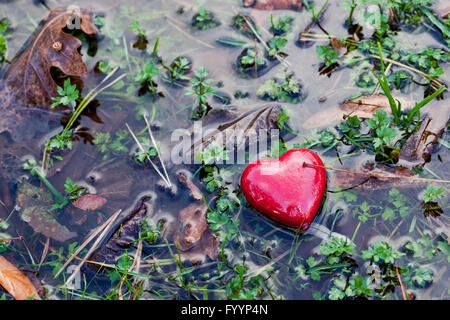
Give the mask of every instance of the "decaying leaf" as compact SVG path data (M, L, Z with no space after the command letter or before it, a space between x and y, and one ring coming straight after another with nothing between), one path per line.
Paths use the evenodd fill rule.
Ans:
M29 224L35 232L40 233L57 241L64 242L78 235L74 232L70 231L67 227L62 225L56 220L54 211L52 212L51 207L53 204L53 200L51 194L40 188L34 186L25 180L19 184L17 192L17 203L21 209L20 212L21 219Z
M389 101L386 96L377 93L376 95L364 96L352 100L348 100L339 105L333 106L318 112L308 119L303 124L303 128L307 129L333 126L339 123L343 120L345 115L355 116L355 115L362 119L371 118L375 114L378 109L382 109L390 113L390 108ZM401 97L396 98L401 104L403 109L407 109L413 107L413 102Z
M367 164L355 171L367 174L365 175L346 172L336 172L330 173L332 182L330 189L344 189L358 187L356 188L368 191L394 188L413 188L419 186L427 185L430 182L414 179L415 175L410 169L399 166L390 166L378 163L376 164Z
M148 196L143 196L133 210L124 213L124 217L121 222L117 225L112 234L105 244L96 250L88 259L90 261L94 261L107 264L115 265L126 249L129 249L134 241L139 238L139 233L144 220L152 209L150 205L152 197ZM88 267L98 271L98 265L92 263L88 263Z
M175 232L174 241L178 246L180 250L180 259L183 261L189 260L195 263L203 262L207 256L213 260L217 258L217 250L219 242L216 236L209 228L206 215L207 215L208 209L201 196L201 191L188 179L181 173L178 173L180 183L181 183L191 190L192 194L195 195L200 194L200 197L193 203L179 212L178 219L181 223L181 226Z
M274 133L273 129L278 129L278 117L281 112L281 107L277 104L270 104L252 110L243 114L240 114L233 110L223 111L211 112L206 116L202 122L204 128L203 133L198 138L194 132L193 138L196 139L190 149L191 153L187 152L187 156L191 156L197 152L204 150L213 142L219 147L224 147L229 152L237 150L245 146L247 142L250 145L256 143L261 137L266 141Z
M24 114L17 112L16 108L23 108L24 110L35 107L49 109L52 102L51 97L58 96L57 85L51 75L52 67L59 68L65 75L77 78L85 77L88 71L78 50L81 45L81 41L65 31L71 28L77 27L75 23L80 22L80 29L86 34L92 36L96 35L97 31L93 21L93 16L90 11L84 10L79 11L80 16L74 16L72 12L61 9L57 9L50 12L43 25L34 35L29 42L28 46L17 56L5 74L0 84L0 122L0 132L9 131L18 125Z
M78 199L72 203L75 207L85 211L88 210L95 210L103 206L107 201L106 199L97 195L87 194L82 196Z
M303 5L303 0L244 0L243 3L244 7L252 7L259 10L301 10Z
M421 121L418 128L407 140L402 147L399 157L399 164L410 167L420 166L430 161L433 146L436 144L439 138L444 132L450 117L450 109L445 101L442 104L442 109L435 106L429 109L427 116Z
M25 275L18 269L9 261L4 257L0 255L0 285L7 291L17 300L24 300L29 299L40 300L39 294L29 278Z

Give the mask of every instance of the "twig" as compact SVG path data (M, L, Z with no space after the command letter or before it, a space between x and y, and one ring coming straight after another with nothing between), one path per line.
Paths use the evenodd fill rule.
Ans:
M383 60L384 60L395 65L402 67L411 71L419 74L428 79L432 82L439 87L445 86L443 84L438 81L427 74L419 70L404 64L388 58L383 58ZM370 55L370 57L374 58L379 60L381 58L378 56L374 55Z
M269 48L265 42L261 37L256 31L248 20L247 17L243 16L242 16L244 20L247 24L250 29L255 36L257 38L267 51L268 52L269 52ZM291 65L287 60L282 58L277 54L275 54L275 58L287 67L290 67Z
M404 300L408 300L407 296L406 295L406 291L404 287L399 273L398 268L399 267L395 266L396 273L401 287L403 298Z
M58 276L66 267L77 255L82 250L104 229L112 223L117 217L120 214L121 210L118 210L108 219L92 233L92 234L72 255L61 268L55 275L54 277L57 278Z
M170 20L172 20L172 19L166 16L165 17L166 21L172 26L187 37L209 48L213 49L215 48L214 46L200 40L196 38L190 34L185 31L180 27Z
M416 177L417 176L400 176L392 174L388 174L381 176L378 175L373 173L372 174L368 173L353 171L343 169L339 169L330 167L323 166L311 164L305 162L304 161L303 166L309 166L321 168L336 171L352 174L362 175L366 176L370 178L379 179L381 180L393 178L402 179L409 179L417 181L430 182L450 183L450 181L448 180L432 179Z
M172 185L170 181L170 178L166 170L166 168L163 161L161 157L161 154L154 138L151 130L150 125L147 119L146 115L143 116L147 126L149 135L154 146L154 147L156 150L160 161L164 172L166 176L167 181L169 185L169 187L172 187Z
M127 128L130 133L141 151L146 154L146 158L147 158L154 169L163 180L168 186L168 187L172 187L170 183L160 171L153 162L133 132L127 123L125 123L125 124Z

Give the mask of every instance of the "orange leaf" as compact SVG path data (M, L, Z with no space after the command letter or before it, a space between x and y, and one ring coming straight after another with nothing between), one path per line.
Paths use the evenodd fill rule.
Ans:
M7 291L17 300L24 300L30 298L37 300L41 300L36 289L27 276L25 275L11 263L6 259L2 256L0 256L0 285Z

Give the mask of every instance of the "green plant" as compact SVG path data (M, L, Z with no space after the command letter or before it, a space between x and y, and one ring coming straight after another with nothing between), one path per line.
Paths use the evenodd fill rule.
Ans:
M394 264L395 260L405 255L405 254L394 249L386 242L381 241L377 241L371 246L366 250L362 250L362 258L377 263L381 263Z
M54 108L61 104L67 107L70 103L70 105L73 111L74 110L76 101L79 97L79 92L77 89L75 84L71 86L71 82L69 77L64 82L63 87L58 86L57 91L60 96L61 97L54 97L50 98L55 102L49 107Z
M251 49L247 49L246 54L241 57L240 60L241 64L246 68L257 65L264 65L265 63L264 59L261 57L257 56L257 54L255 50Z
M129 136L127 130L118 130L115 134L115 138L113 141L111 138L111 134L108 132L104 133L100 132L97 132L95 137L93 141L94 144L97 148L103 155L103 160L107 159L112 155L117 155L124 152L128 152L129 150L126 144L128 142Z
M213 14L209 11L202 7L200 7L197 14L193 17L192 26L198 29L204 30L208 29L213 28L219 25L219 22L214 19Z
M432 185L428 185L424 191L423 195L423 199L425 203L426 203L438 200L441 197L444 190L442 187L435 187Z
M281 36L289 32L292 26L294 19L292 16L287 16L279 17L275 22L272 15L272 13L270 17L271 26L271 30L275 36Z
M158 76L159 74L159 69L153 61L149 59L147 59L144 63L143 68L137 74L134 79L136 83L138 83L145 89L144 92L149 91L154 94L158 92L156 89L157 85L155 81L154 82L154 77Z
M8 48L7 41L7 31L9 28L9 23L7 19L3 19L1 20L0 21L0 62L6 61L6 56Z
M285 57L289 55L281 51L286 45L288 41L286 38L278 37L274 37L268 42L268 46L269 48L268 53L269 57L270 57L280 56Z
M65 192L70 196L68 197L72 200L76 200L80 198L82 194L86 191L86 189L75 184L74 183L68 176L64 185L65 189Z
M69 203L67 198L62 195L51 183L45 176L40 167L39 167L34 159L28 159L21 165L24 170L30 171L31 175L36 175L44 184L48 188L52 194L54 198L55 202L52 207L52 210L57 209L61 209Z
M138 34L138 36L145 37L146 33L146 31L145 29L141 29L139 21L135 20L133 20L128 26L129 28Z
M171 79L176 80L187 80L189 79L185 74L190 70L191 66L191 62L185 57L180 57L176 58L173 62L172 66L167 66L170 72L170 75Z
M334 48L332 45L325 46L319 45L320 46L316 46L316 51L319 57L319 59L324 61L325 66L329 67L333 64L337 63L338 57L339 59L339 54Z
M208 78L209 72L205 67L201 67L194 71L194 76L191 80L191 84L194 90L186 90L184 94L188 96L195 95L197 99L195 108L194 113L195 117L201 118L206 115L207 112L210 107L208 101L208 97L214 96L215 89L210 86L213 81L211 78Z
M292 77L292 72L286 69L282 69L277 75L277 79L269 79L264 82L258 89L256 95L263 99L274 101L279 100L291 103L295 103L299 102L300 90L301 86L299 82Z
M54 152L58 150L62 151L66 149L66 148L71 151L73 146L72 141L72 134L73 130L66 130L68 131L64 131L60 134L57 134L52 138L47 141L45 145L45 149L50 152Z
M385 72L385 66L384 64L381 46L379 42L377 42L378 49L379 53L382 75L381 79L377 74L378 81L382 89L389 101L389 103L393 117L394 123L399 126L403 128L409 128L416 115L420 121L420 109L422 108L432 100L441 94L446 89L444 86L435 91L435 92L418 103L405 115L402 117L401 103L398 101L396 102L392 95L390 91L389 84L386 77Z

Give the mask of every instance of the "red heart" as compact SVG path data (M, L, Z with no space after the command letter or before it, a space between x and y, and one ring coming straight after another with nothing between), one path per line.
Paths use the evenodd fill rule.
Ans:
M307 149L292 149L278 159L263 159L250 164L244 171L241 178L241 185L242 191L248 202L256 209L270 218L287 226L306 230L310 225L320 207L326 186L326 169L304 165L306 163L323 166L321 159L316 153Z

